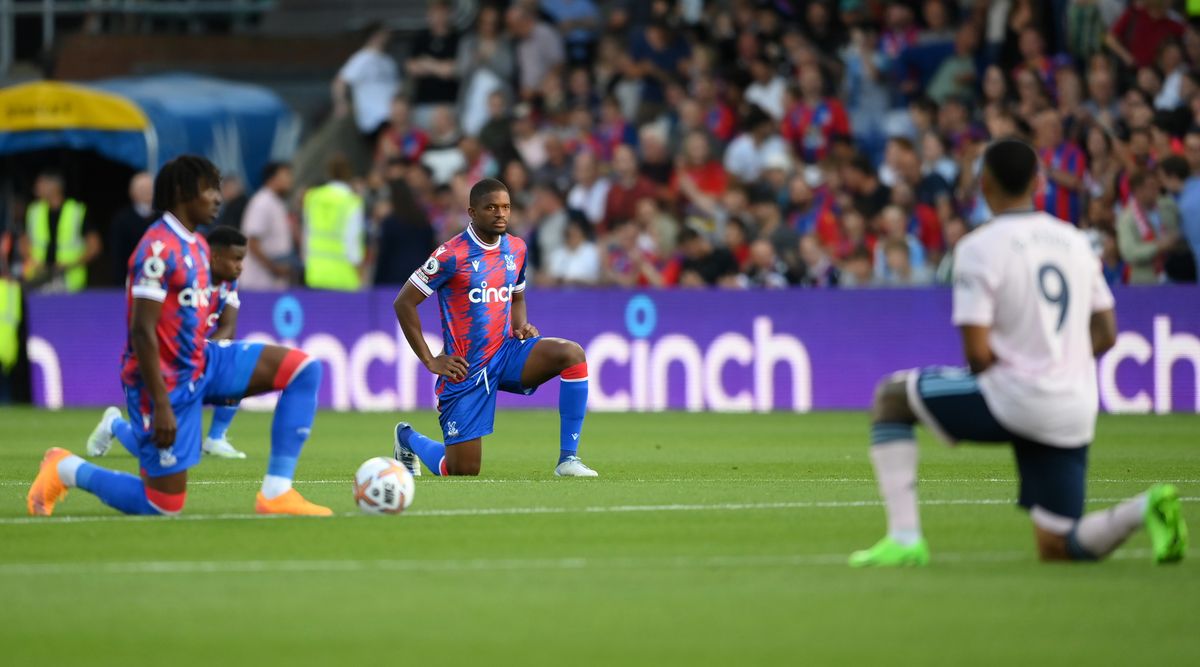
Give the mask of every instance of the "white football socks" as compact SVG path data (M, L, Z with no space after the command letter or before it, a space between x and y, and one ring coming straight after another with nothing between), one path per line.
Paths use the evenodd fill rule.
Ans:
M78 470L86 461L82 458L76 455L71 455L63 458L57 465L57 471L60 479L66 487L76 487L76 474Z
M273 499L291 490L292 486L292 480L285 477L267 474L264 478L261 490L263 496L268 500Z
M885 503L888 527L888 536L902 545L909 546L919 541L921 535L916 488L918 452L916 440L899 440L870 446L870 454L878 482L879 492Z
M1135 531L1143 526L1148 499L1147 494L1143 493L1106 510L1089 513L1082 517L1075 526L1074 532L1076 542L1091 555L1101 559L1110 554Z

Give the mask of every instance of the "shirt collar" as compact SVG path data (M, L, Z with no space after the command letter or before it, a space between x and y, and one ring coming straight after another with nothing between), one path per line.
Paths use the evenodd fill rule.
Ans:
M475 232L472 225L468 222L467 229L467 233L474 242L484 250L493 250L498 248L502 237L498 238L496 242L492 244L485 244L478 236Z
M196 237L194 233L187 230L181 222L170 212L164 212L163 219L172 230L175 233L188 243L193 245L196 241Z

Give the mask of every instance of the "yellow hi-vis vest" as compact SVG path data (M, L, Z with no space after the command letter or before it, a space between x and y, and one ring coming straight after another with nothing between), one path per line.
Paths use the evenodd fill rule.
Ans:
M361 198L352 191L337 185L328 184L308 190L303 201L305 243L305 283L309 288L348 291L358 290L361 285L358 267L348 259L348 248L346 242L346 229L352 215L363 205Z
M19 349L18 327L21 319L21 291L19 282L13 279L5 278L0 278L0 369L6 373L11 371L17 360Z
M74 199L66 199L61 208L55 238L57 249L56 262L60 264L70 264L81 260L85 253L85 241L83 237L83 224L87 207ZM27 210L26 221L26 229L30 239L32 257L37 266L44 266L46 259L46 249L50 235L49 206L47 202L39 200L30 205ZM68 271L64 276L67 290L71 292L81 291L86 287L87 277L87 268L81 265Z

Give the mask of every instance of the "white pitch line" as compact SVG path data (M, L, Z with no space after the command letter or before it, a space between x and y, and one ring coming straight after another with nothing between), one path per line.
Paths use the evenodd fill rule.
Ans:
M743 478L628 478L609 476L601 483L670 484L780 484L813 483L845 484L876 483L875 478L829 477L762 478L747 477ZM571 480L555 479L523 479L451 478L439 478L432 476L426 478L437 484L573 484ZM1164 483L1181 484L1200 484L1200 479L1171 479L1097 478L1086 480L1090 483L1119 483L1142 484ZM1011 478L934 478L918 480L920 484L939 483L992 483L1015 484L1018 480ZM238 479L234 480L203 480L189 481L189 486L255 486L261 484L261 479ZM351 484L352 479L296 480L295 485L308 485ZM27 487L31 480L0 480L0 487Z
M404 516L417 517L512 516L537 515L629 513L779 510L800 509L839 509L883 506L880 500L861 500L857 501L807 501L756 503L676 504L599 506L585 507L510 507L413 510L406 512ZM51 517L0 517L0 525L39 525L46 526L67 523L162 521L167 522L181 521L285 519L289 516L229 513L208 515L182 515L174 517L149 516L101 515ZM1015 504L1015 498L997 499L934 499L920 502L925 506L978 506ZM1120 502L1123 498L1092 498L1090 502L1109 503ZM346 518L368 518L365 514L352 512L339 515ZM1184 502L1200 502L1200 497L1183 497Z
M788 567L803 566L846 566L847 554L806 554L763 556L684 556L639 558L625 557L579 557L523 559L415 560L380 559L376 560L295 560L153 561L50 563L16 563L0 565L0 577L31 576L154 574L216 574L401 572L521 571L631 569L686 569ZM1027 550L1006 552L979 552L933 553L933 566L945 563L979 563L1036 562L1036 556ZM1115 559L1143 559L1150 555L1148 550L1124 550L1113 555Z

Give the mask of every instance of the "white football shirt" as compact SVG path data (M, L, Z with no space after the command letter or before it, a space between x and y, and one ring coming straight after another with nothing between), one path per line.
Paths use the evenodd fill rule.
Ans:
M998 362L977 377L984 397L995 418L1011 432L1037 442L1060 447L1079 447L1092 442L1099 399L1090 330L1091 314L1112 309L1115 301L1102 275L1100 263L1083 232L1043 212L1004 213L963 238L955 250L953 305L953 324L990 326L989 342Z

